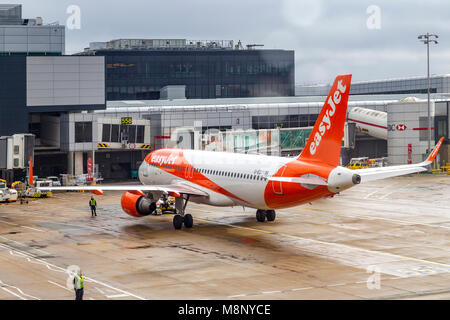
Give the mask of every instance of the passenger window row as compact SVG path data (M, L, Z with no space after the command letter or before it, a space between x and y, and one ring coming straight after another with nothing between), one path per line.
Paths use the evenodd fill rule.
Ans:
M203 174L207 174L227 177L231 178L262 181L267 181L267 178L263 177L264 176L243 173L224 171L208 169L204 169L190 168L176 165L156 163L152 163L153 166L155 166L171 170L180 171L192 170L199 173Z

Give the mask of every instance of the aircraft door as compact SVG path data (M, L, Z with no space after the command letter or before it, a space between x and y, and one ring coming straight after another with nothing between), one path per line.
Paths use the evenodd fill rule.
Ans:
M273 193L279 195L283 195L283 186L281 181L272 181L272 183ZM285 164L281 169L281 176L283 176L285 171L287 167Z

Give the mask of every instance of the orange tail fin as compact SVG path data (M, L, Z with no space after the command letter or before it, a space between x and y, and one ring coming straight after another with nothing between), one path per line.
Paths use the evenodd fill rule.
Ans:
M304 161L319 161L334 166L339 165L339 161L346 114L351 81L351 75L339 75L336 78L319 116L304 148L298 159Z

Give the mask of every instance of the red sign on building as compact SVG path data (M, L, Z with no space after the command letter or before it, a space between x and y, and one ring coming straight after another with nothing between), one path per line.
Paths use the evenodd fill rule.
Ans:
M87 161L87 167L88 175L86 180L91 181L93 181L92 171L93 167L92 158L88 158Z
M408 164L412 164L412 144L408 144Z

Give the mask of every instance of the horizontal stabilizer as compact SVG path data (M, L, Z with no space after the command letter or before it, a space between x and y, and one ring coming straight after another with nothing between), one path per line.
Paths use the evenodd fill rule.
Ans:
M437 144L426 160L420 163L414 164L383 167L352 170L356 173L361 176L361 182L364 182L382 179L404 175L420 172L428 171L426 167L430 165L434 161L436 156L438 153L444 139L444 137L442 137Z

